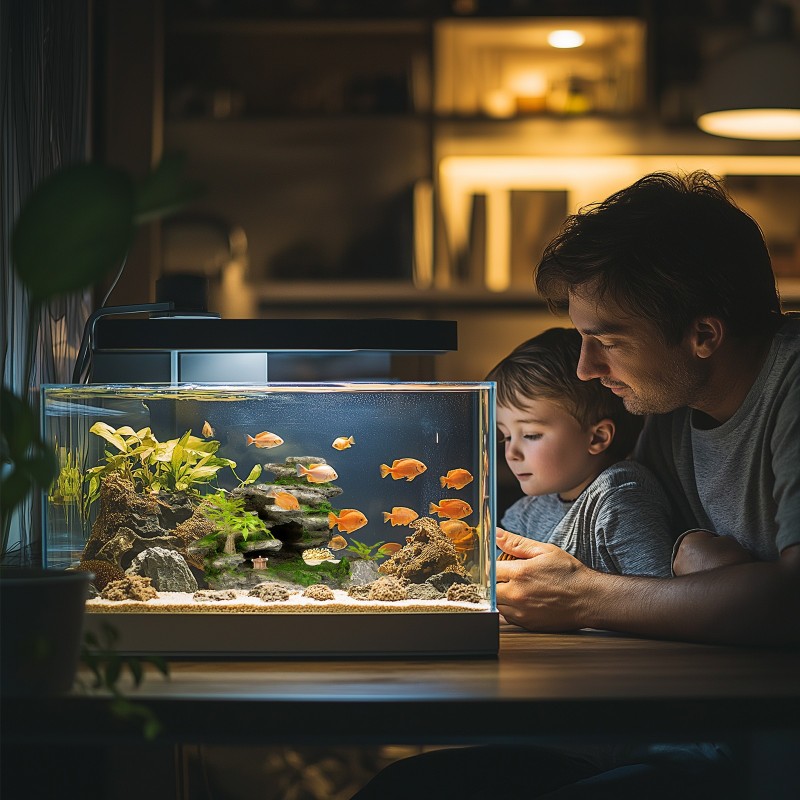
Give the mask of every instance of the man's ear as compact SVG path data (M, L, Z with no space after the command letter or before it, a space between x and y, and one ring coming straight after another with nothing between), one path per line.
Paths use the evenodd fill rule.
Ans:
M615 424L610 418L605 418L590 426L591 437L588 450L590 454L599 454L607 450L613 440L615 433Z
M695 355L699 358L708 358L718 349L724 340L726 333L726 327L724 322L715 316L706 316L695 319L691 326L689 334L689 340Z

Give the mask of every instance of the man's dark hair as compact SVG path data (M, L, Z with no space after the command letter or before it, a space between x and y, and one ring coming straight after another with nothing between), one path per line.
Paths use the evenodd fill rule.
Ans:
M618 459L624 458L630 453L643 426L643 417L634 415L625 409L622 399L615 395L596 379L585 381L579 379L576 373L581 347L581 335L573 328L552 328L522 343L492 369L485 379L497 382L497 404L509 407L522 407L528 401L546 399L557 404L576 419L583 429L607 417L615 423L615 436L607 452Z
M744 336L758 334L770 328L780 314L780 301L768 251L759 225L735 204L719 180L703 170L688 174L652 173L601 202L587 206L567 219L560 233L549 243L536 270L536 287L552 308L563 308L571 291L586 289L599 298L609 297L628 313L653 321L669 344L679 342L693 320L700 316L714 316L724 321L733 335Z

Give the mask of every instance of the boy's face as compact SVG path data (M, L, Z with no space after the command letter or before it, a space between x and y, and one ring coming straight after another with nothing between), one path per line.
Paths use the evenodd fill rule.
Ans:
M576 419L563 408L550 399L528 400L518 407L497 406L496 418L508 465L519 481L522 490L526 495L533 496L557 493L565 500L574 499L597 475L600 467L597 456L593 456L589 450L593 435L591 430L584 429Z

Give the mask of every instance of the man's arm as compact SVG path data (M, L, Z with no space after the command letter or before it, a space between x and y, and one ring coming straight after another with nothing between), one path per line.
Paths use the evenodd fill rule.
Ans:
M677 576L714 569L735 564L751 562L755 560L751 553L746 550L731 536L720 536L708 530L699 529L686 532L679 538L673 564L673 574Z
M519 559L497 563L497 603L499 611L507 621L535 631L557 631L588 627L612 630L654 637L714 643L756 644L800 644L800 544L785 548L779 561L742 563L674 578L656 578L610 575L593 571L558 547L532 541L498 529L498 546Z

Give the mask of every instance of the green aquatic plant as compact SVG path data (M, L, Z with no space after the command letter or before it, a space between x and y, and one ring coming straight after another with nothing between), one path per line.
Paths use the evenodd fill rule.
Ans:
M251 470L247 478L243 480L236 474L235 469L231 466L231 470L238 481L239 481L238 488L240 488L253 483L259 478L262 473L262 467L260 464L256 464Z
M48 500L55 504L82 504L83 498L83 487L85 476L78 464L78 457L71 452L62 447L57 449L56 455L59 465L59 471L48 493Z
M264 538L274 538L267 528L264 522L257 513L245 510L245 502L243 497L233 497L221 490L220 492L206 496L200 510L202 514L215 525L216 537L225 536L225 542L223 552L230 554L236 554L236 540L240 537L246 541L249 536L257 534Z
M205 485L215 478L219 470L225 467L236 468L236 462L215 455L220 445L219 441L202 439L191 435L191 429L178 439L159 442L148 426L137 431L127 425L117 429L103 422L97 422L90 428L90 432L102 437L117 451L106 449L103 463L89 469L87 473L89 479L88 498L89 505L99 497L101 482L109 474L119 473L132 482L136 490L141 492L184 491L197 494L201 485Z
M61 506L65 515L68 520L76 521L82 526L88 518L90 505L86 484L87 476L81 466L83 460L81 456L66 448L56 446L55 454L59 467L58 474L48 490L48 501L55 506Z
M350 544L345 550L352 552L360 559L368 561L376 561L388 555L380 550L387 543L383 541L370 545L351 537Z

